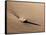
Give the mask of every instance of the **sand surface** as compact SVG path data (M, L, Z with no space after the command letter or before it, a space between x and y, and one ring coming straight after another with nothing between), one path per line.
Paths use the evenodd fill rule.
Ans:
M30 3L18 2L7 2L7 33L21 33L34 32L44 32L44 3ZM29 24L27 22L27 24L20 22L16 16L15 15L16 13L19 17L23 17L34 23L36 23L40 25L40 26Z

